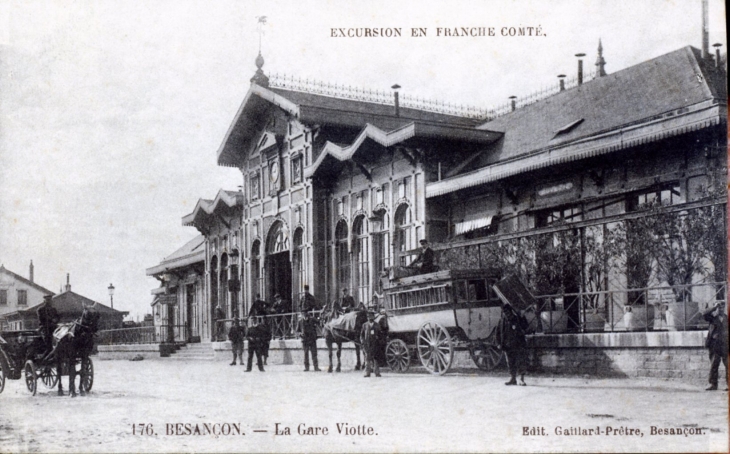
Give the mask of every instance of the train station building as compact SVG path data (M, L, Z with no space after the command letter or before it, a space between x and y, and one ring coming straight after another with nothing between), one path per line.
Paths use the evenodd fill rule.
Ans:
M195 325L201 341L211 339L213 310L219 303L228 317L245 315L257 295L270 303L277 293L290 302L292 313L306 284L321 304L337 298L343 288L365 305L382 292L381 280L391 268L409 265L424 238L433 246L440 269L489 268L518 276L538 299L533 326L550 341L534 340L534 348L581 348L590 333L593 345L696 347L704 323L699 315L704 308L726 298L727 104L725 56L688 46L612 73L607 73L600 43L594 72L584 74L582 60L576 77L560 83L550 94L513 101L500 110L458 110L401 97L397 85L391 93L344 89L330 84L266 76L261 54L249 89L217 152L218 165L240 169L243 183L240 191L221 191L212 199L202 199L181 222L201 232L193 277L174 276L162 263L152 271L168 289L173 281L195 282L194 309L178 310L176 323ZM475 286L464 288L467 300L486 296L491 290ZM696 331L694 338L669 336L665 333Z

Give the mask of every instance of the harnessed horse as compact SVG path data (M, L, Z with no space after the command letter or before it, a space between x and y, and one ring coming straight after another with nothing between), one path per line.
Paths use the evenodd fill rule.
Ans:
M51 355L55 357L58 376L58 395L63 395L61 375L63 370L68 370L70 397L76 397L75 380L77 359L81 364L81 378L79 392L82 396L86 394L84 383L87 366L94 344L94 335L98 330L98 323L100 314L93 310L95 304L91 306L84 305L84 309L79 319L71 323L61 325L55 330L53 335L54 345Z
M359 341L360 331L363 325L367 320L367 310L360 309L340 316L334 313L327 314L322 329L328 350L329 363L328 372L333 372L332 356L333 344L337 344L337 366L335 372L341 372L341 358L342 344L346 342L354 342L357 359L355 370L360 370L362 366L360 352L360 346Z

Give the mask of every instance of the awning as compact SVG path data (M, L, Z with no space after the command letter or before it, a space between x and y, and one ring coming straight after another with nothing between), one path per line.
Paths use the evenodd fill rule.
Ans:
M486 216L475 219L469 220L461 222L455 224L455 235L460 235L471 231L490 226L493 220L493 216Z

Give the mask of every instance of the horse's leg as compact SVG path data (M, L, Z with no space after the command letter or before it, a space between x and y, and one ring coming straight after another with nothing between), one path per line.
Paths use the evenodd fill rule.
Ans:
M75 367L75 358L73 354L69 354L67 358L68 363L69 381L69 397L76 397L77 395L75 387L75 378L76 374Z
M88 360L88 357L82 354L81 363L80 381L79 388L79 393L81 396L85 396L86 394L83 384L85 379L85 370L86 370L85 366Z
M61 349L57 349L56 354L56 366L58 378L58 388L57 392L58 396L63 396L62 378L61 374L62 374L63 357Z
M342 346L342 342L337 342L337 365L336 372L341 372L341 356Z
M360 347L356 342L355 344L355 348L357 361L355 369L356 371L361 370L362 366L360 352Z
M325 338L326 343L328 350L329 365L328 369L328 373L332 373L333 369L332 358L333 339L328 335L326 335Z

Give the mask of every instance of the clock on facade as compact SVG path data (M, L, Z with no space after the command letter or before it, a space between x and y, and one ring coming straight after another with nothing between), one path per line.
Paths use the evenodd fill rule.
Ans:
M270 172L270 180L272 183L276 183L278 181L280 173L279 164L276 160L271 163Z

